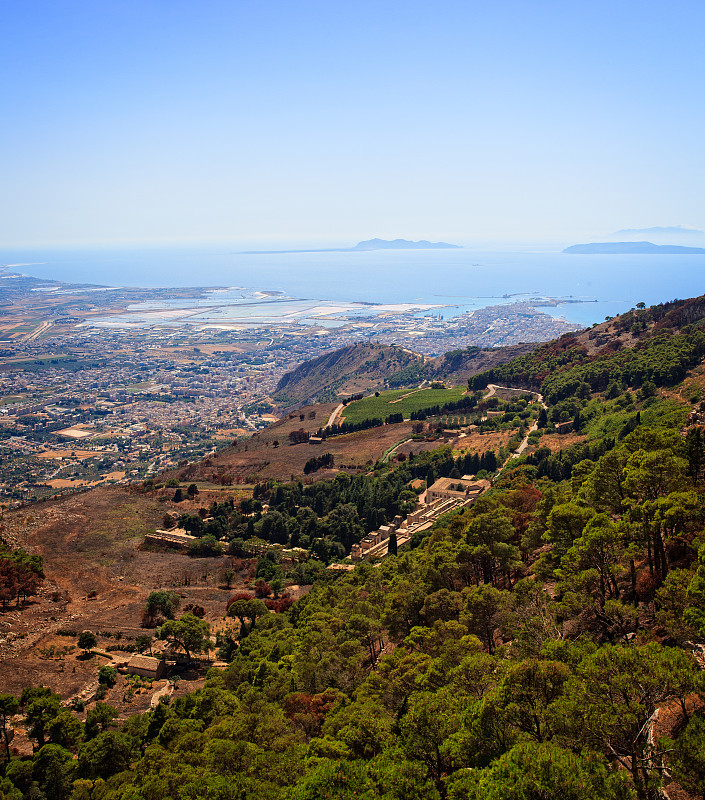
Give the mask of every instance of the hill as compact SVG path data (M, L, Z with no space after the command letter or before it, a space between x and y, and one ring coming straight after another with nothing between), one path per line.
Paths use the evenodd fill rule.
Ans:
M587 392L604 391L610 384L640 387L646 382L661 388L683 380L689 370L698 365L705 351L705 334L699 325L705 316L705 296L685 300L679 300L650 307L636 309L576 334L568 334L537 348L531 353L477 375L470 379L471 388L480 389L492 382L541 391L549 401L554 403L579 391Z
M305 362L281 378L272 397L281 406L292 406L312 401L329 402L344 396L387 386L404 385L421 379L426 371L428 358L399 347L368 343L358 343Z
M466 382L470 377L533 351L540 345L536 342L530 342L494 348L487 348L472 346L447 352L441 356L435 357L429 367L429 377L454 383Z
M334 404L292 413L252 439L167 476L125 489L99 490L4 513L2 536L10 549L21 545L44 557L46 584L36 595L7 597L7 577L43 566L23 551L0 549L1 679L4 720L12 726L0 793L13 800L28 796L145 800L158 796L315 800L320 797L443 800L535 797L616 800L701 797L705 788L702 642L705 635L705 297L637 309L580 333L563 336L471 379L475 393L462 392L463 408L432 411L403 423L391 421L351 433L322 426ZM146 630L158 636L147 645L170 661L174 683L101 670L136 649ZM151 552L137 540L164 515L196 537L191 553ZM187 613L161 626L142 612L151 589L176 590L166 598ZM546 405L526 393L486 386L494 378L505 385L541 388ZM228 458L251 459L260 472L227 474ZM97 632L101 648L78 653L84 629ZM284 471L313 452L315 464L304 476ZM438 514L427 523L426 488L435 487ZM363 563L337 563L354 551ZM283 449L288 460L267 473ZM202 557L227 547L228 556Z
M568 254L654 254L665 255L680 254L684 255L705 254L705 249L696 247L688 247L677 245L657 245L647 241L637 242L611 242L578 244L565 248L562 252Z
M699 229L682 226L654 226L654 227L635 229L622 229L610 235L616 237L623 235L659 235L692 236L705 236L705 231Z
M263 251L243 251L243 255L291 254L314 253L343 252L362 252L380 250L440 249L461 249L461 246L442 242L432 242L425 240L412 241L404 239L386 240L377 238L358 242L355 246L343 248L328 248L293 250Z
M537 343L519 344L501 348L486 348L472 347L451 351L442 356L433 358L414 353L398 346L361 343L346 347L305 362L282 377L274 392L273 399L283 408L311 402L331 402L359 392L369 392L384 388L394 388L414 385L425 379L447 380L453 383L465 383L469 377L532 351L537 347Z

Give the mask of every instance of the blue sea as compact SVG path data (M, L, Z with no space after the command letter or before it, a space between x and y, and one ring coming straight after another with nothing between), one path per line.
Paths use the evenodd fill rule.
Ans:
M0 265L13 265L12 270L39 277L77 283L140 287L231 286L280 291L297 298L378 303L416 302L448 306L439 311L446 317L485 306L539 297L561 298L564 302L556 307L544 307L545 312L586 326L642 303L650 304L705 294L705 255L570 255L548 250L484 250L480 249L289 253L247 255L239 252L242 246L216 246L127 249L0 249Z

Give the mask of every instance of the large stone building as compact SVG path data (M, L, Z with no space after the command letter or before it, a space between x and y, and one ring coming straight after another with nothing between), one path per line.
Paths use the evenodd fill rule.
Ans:
M460 479L448 478L439 478L432 486L427 489L425 500L426 504L430 504L437 500L444 499L453 499L462 501L469 499L473 499L480 495L490 485L489 481L483 480L475 481L466 476Z

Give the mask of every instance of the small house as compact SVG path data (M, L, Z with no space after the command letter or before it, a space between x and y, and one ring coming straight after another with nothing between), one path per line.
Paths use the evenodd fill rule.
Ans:
M166 670L166 665L163 660L148 656L140 655L134 655L128 662L126 666L126 670L128 674L136 675L156 679L163 677Z

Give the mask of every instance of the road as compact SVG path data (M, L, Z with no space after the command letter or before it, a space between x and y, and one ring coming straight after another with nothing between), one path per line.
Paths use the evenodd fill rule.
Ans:
M329 418L328 421L324 427L324 429L330 428L334 424L335 424L345 406L341 403L334 409Z
M488 392L483 399L488 399L496 394L497 389L503 389L513 391L520 391L525 393L534 395L543 408L547 410L547 406L544 401L543 397L540 393L528 390L520 389L513 387L505 387L493 384L488 384ZM521 443L512 454L509 458L516 458L520 457L528 445L528 441L530 434L539 428L536 420L529 430Z
M53 321L44 321L36 328L29 334L24 338L24 343L28 343L35 340L44 333L53 325Z

